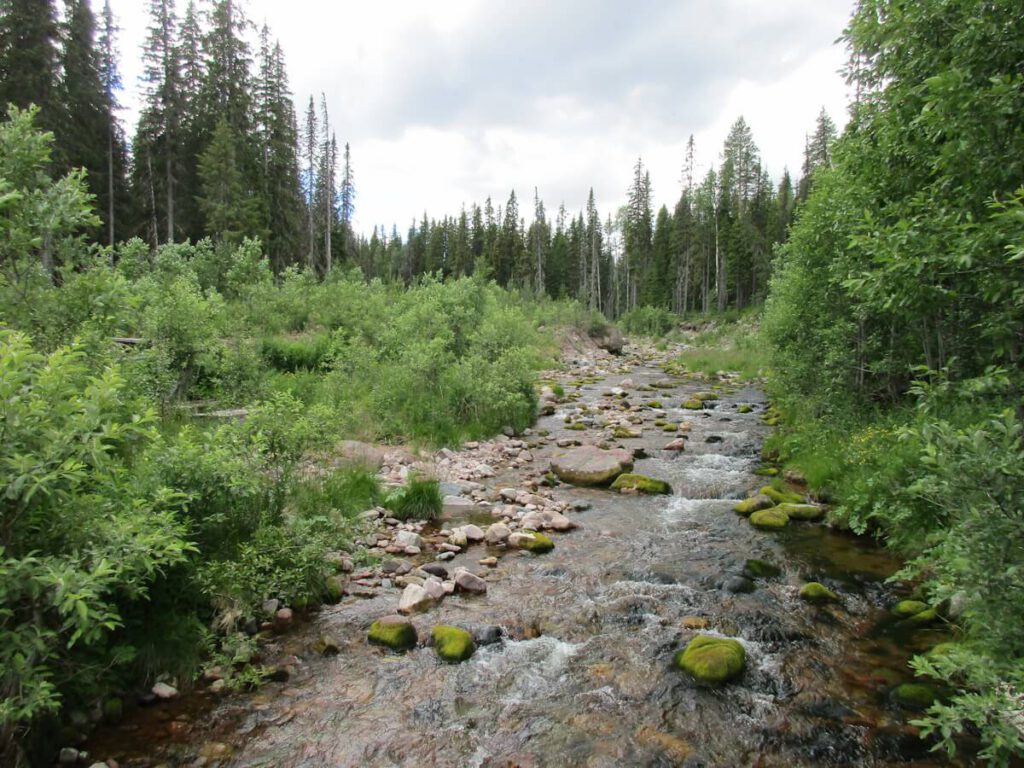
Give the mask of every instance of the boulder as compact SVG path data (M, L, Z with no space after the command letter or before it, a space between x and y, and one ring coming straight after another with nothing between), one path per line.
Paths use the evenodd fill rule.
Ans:
M789 517L783 512L779 512L776 507L755 512L750 517L750 523L755 527L762 530L778 530L786 527L789 522Z
M417 640L417 633L412 623L404 617L395 615L382 617L374 622L369 629L368 638L369 642L373 644L382 645L397 651L404 651L415 647Z
M769 578L781 575L781 568L761 560L755 559L749 559L745 562L743 573L749 578Z
M629 473L619 475L611 485L612 490L630 490L639 492L645 494L672 494L671 486L666 482L639 474Z
M772 499L777 504L791 503L792 504L802 504L806 501L800 494L781 491L771 486L764 486L759 490L759 494L765 495Z
M705 635L699 635L691 640L686 647L675 655L675 664L699 682L711 685L719 685L735 678L742 674L745 666L745 650L742 644L736 640Z
M551 469L560 480L579 486L600 486L609 484L618 476L632 468L633 462L631 452L620 449L604 450L594 446L581 446L553 459L551 463Z
M426 573L437 577L441 579L447 579L449 574L447 569L438 563L428 563L420 566L420 570Z
M662 450L680 452L685 450L686 444L686 440L683 438L678 438L673 440L664 446Z
M638 439L642 437L642 431L638 429L634 429L623 426L616 426L613 431L613 438L618 439Z
M457 591L475 594L482 594L487 592L487 584L483 579L464 568L457 568L454 572L453 577Z
M485 540L485 533L481 528L473 524L469 524L461 528L468 542L473 543L479 542Z
M418 548L422 546L422 539L418 534L412 531L399 531L395 537L394 542L395 545L401 547L416 547Z
M840 599L837 594L820 583L816 582L809 582L800 589L799 596L802 600L815 604L820 604L832 602L838 602Z
M385 449L364 442L349 440L345 440L338 444L336 450L338 454L347 463L359 466L363 466L372 471L376 472L380 470L385 460Z
M683 402L681 406L683 409L690 410L702 410L704 407L704 403L700 400L695 398L691 398Z
M469 659L475 651L476 647L471 633L458 627L440 625L433 628L432 636L436 653L444 661L450 663L457 663Z
M508 541L510 546L538 554L546 553L554 549L554 544L552 540L543 534L533 531L524 531L511 534Z
M771 508L776 505L771 498L763 494L758 494L742 501L738 503L733 507L733 511L740 515L747 516L759 511Z
M902 600L892 607L891 612L894 616L901 618L910 618L928 609L928 605L922 601L912 600Z
M408 614L427 610L436 602L423 587L415 584L408 584L402 594L400 600L398 609L399 613Z
M621 332L615 326L608 326L598 334L590 336L599 348L616 355L621 354L625 341Z
M939 691L931 685L920 683L904 683L894 688L889 695L892 702L902 708L915 711L924 711L940 698Z
M489 526L485 534L485 540L487 544L493 545L503 543L508 539L512 532L508 525L504 523L495 523Z
M808 504L783 503L778 505L777 510L786 513L790 519L806 521L816 521L823 518L825 514L825 509L818 505Z
M474 501L461 496L450 495L443 498L442 507L442 515L448 517L454 516L472 511L475 507Z

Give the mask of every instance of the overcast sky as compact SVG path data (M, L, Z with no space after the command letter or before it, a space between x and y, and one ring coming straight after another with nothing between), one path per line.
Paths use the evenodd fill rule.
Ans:
M300 105L324 91L340 143L350 142L357 190L356 227L367 234L377 225L397 223L401 232L425 211L438 218L489 196L502 205L514 187L524 215L531 210L534 185L552 214L563 200L570 211L581 209L592 185L602 216L623 204L637 156L649 167L657 206L678 199L687 136L695 135L700 174L718 161L724 135L738 115L746 117L771 173L778 178L784 166L799 173L804 139L823 105L839 125L844 124L847 89L838 71L846 60L842 45L835 44L851 10L852 0L634 0L630 3L586 0L518 0L514 3L479 0L340 2L333 0L249 0L243 4L252 22L267 22L285 50L291 87ZM119 25L126 104L134 104L147 18L143 0L111 0Z

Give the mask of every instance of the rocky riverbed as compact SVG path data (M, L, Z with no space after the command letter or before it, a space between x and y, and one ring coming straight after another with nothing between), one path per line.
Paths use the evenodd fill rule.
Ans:
M367 510L363 541L378 564L361 568L348 553L337 552L339 602L301 623L285 615L262 653L281 673L254 694L223 694L212 686L129 713L120 725L97 732L88 754L124 766L179 765L292 766L642 766L949 765L926 751L892 691L912 678L905 661L942 638L939 629L892 620L891 607L906 595L884 583L899 565L872 543L823 526L800 485L787 484L792 517L761 497L761 444L771 422L762 393L727 378L694 379L663 365L669 357L650 348L628 347L621 357L588 349L552 375L542 397L543 416L527 434L481 442L427 456L350 444L340 452L373 463L387 483L401 483L413 472L439 477L446 499L443 519L431 524L398 522L382 510ZM396 614L413 627L404 653L368 641L371 625ZM701 679L694 665L711 645L727 650L721 679ZM629 479L610 490L601 471L662 481L664 488ZM777 528L751 524L761 505L787 520ZM751 510L737 515L733 507L749 497ZM451 664L438 656L442 645L453 650ZM529 542L538 536L554 543L553 550Z

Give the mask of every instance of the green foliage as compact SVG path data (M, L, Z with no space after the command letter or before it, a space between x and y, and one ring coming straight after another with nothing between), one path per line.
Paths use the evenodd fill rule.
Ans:
M324 477L316 477L305 479L295 483L291 491L290 506L299 517L308 518L329 512L336 512L347 518L353 518L359 513L375 506L383 499L379 479L369 470L362 467L347 467L335 471Z
M724 315L713 321L703 330L689 337L683 337L688 346L676 359L676 363L688 371L713 376L722 371L739 374L743 379L759 378L767 371L769 359L758 329L759 312L747 312Z
M413 477L406 485L390 492L383 501L385 505L395 517L401 520L417 519L422 520L431 520L436 518L441 514L443 503L438 481Z
M624 313L617 319L617 323L627 334L657 338L661 338L671 330L678 322L678 316L663 308L651 306L642 306Z
M264 338L262 345L262 354L267 363L276 370L287 372L310 371L318 369L326 360L330 351L330 337L325 334L298 337L278 336Z
M168 570L183 562L192 548L176 515L182 497L169 489L138 484L133 475L134 456L154 439L153 413L124 398L122 381L115 367L92 375L81 349L64 347L46 356L34 352L24 335L0 330L0 399L3 403L0 449L0 472L5 491L0 511L0 670L2 751L37 716L57 710L63 701L95 694L112 670L124 669L136 655L131 639L118 632Z

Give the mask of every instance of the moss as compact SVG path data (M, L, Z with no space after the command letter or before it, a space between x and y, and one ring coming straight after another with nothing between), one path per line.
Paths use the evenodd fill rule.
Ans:
M115 696L104 701L102 707L102 718L105 723L110 724L115 724L120 722L123 717L124 707L123 700Z
M693 395L693 399L703 402L710 401L714 401L719 399L719 394L712 392L700 392Z
M840 598L837 594L818 582L809 582L802 587L799 593L801 599L811 603L820 604L830 602L838 602Z
M472 656L476 649L472 636L468 631L457 627L440 625L433 628L432 635L436 652L443 661L451 663L456 663L467 660Z
M928 609L928 605L923 602L915 600L902 600L892 607L891 613L900 618L910 618Z
M704 406L702 401L695 398L686 401L682 403L682 408L689 410L702 410Z
M741 675L745 665L745 650L740 642L732 639L720 638L704 635L699 635L692 639L684 649L675 655L674 661L677 666L700 682L713 685L722 684Z
M754 409L751 405L747 404L743 404L738 407L737 412L741 414L747 414L752 413Z
M778 530L786 527L789 522L789 518L784 512L780 512L775 508L756 511L750 517L750 521L753 526L759 529L766 530Z
M901 708L918 711L925 710L940 698L939 693L934 687L923 683L904 683L893 689L890 693L890 698L892 702Z
M743 572L753 578L769 578L781 575L781 569L778 567L762 560L754 559L748 559L745 564Z
M779 469L775 467L767 466L761 466L754 470L754 474L759 476L772 477L779 475Z
M662 403L656 399L651 401L647 403L648 408L657 409L662 409Z
M415 629L411 623L403 618L397 617L385 617L374 622L369 629L368 638L370 643L384 646L396 651L406 651L416 646L417 636Z
M768 485L760 488L759 493L767 496L773 500L776 504L803 504L805 501L804 497L796 493L782 491Z
M924 626L935 622L939 619L937 610L934 608L927 608L927 609L917 613L906 619L903 623L908 626Z
M770 417L762 419L762 420L765 425L770 427L774 427L778 425L780 421L779 417Z
M624 426L617 426L613 432L613 437L616 439L634 439L639 438L643 435L639 430L635 430Z
M666 432L674 432L678 430L678 425L673 423L667 423L662 426L662 430Z
M627 473L618 476L611 486L611 490L617 490L621 491L626 489L635 490L645 494L672 494L671 486L666 482L639 474Z
M565 428L569 430L576 431L583 431L587 428L584 424L579 422L568 424Z
M519 544L519 548L537 554L541 554L549 552L555 548L554 542L550 538L543 534L532 530L525 530L522 532L530 537L521 540Z
M733 507L733 511L740 515L747 516L759 511L771 508L776 505L767 495L759 494L739 502Z
M782 503L777 508L778 510L786 513L790 519L806 521L816 521L821 519L825 516L825 511L823 507L816 505L808 504Z

